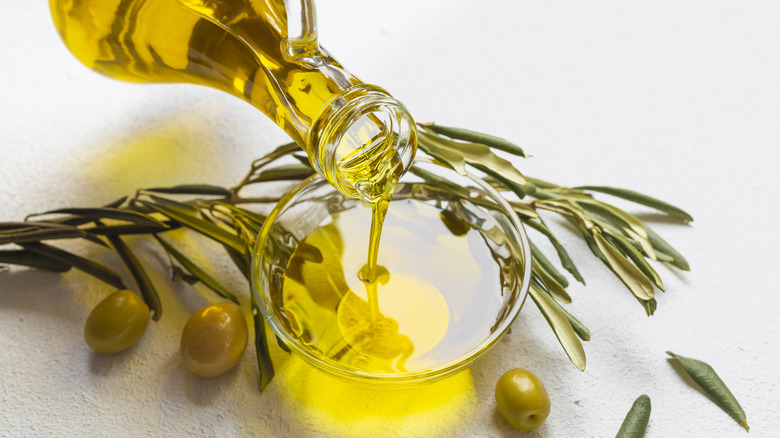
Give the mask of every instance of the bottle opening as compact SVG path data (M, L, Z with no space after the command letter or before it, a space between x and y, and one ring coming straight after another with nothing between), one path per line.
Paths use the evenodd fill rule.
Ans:
M374 203L388 191L410 166L416 151L416 129L413 120L404 106L378 87L364 86L349 91L336 99L320 117L314 125L310 137L310 146L315 152L314 165L318 172L345 195Z

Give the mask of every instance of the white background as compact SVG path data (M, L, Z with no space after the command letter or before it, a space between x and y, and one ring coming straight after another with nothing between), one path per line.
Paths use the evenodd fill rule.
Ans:
M646 209L630 207L687 257L693 272L683 273L658 266L668 292L658 297L658 313L649 319L634 299L572 232L556 227L589 285L569 288L575 302L568 308L593 331L584 374L570 364L535 306L526 305L511 334L470 370L431 388L395 393L354 389L312 372L297 359L276 353L277 377L261 395L252 348L235 372L210 380L189 375L178 363L178 337L187 316L207 301L187 285L165 283L167 260L145 239L129 239L162 285L164 316L131 351L107 357L92 353L82 341L82 326L89 311L111 289L79 272L60 275L20 269L0 273L0 436L484 436L597 437L614 435L635 398L645 392L653 401L648 437L748 437L736 422L680 377L663 352L669 350L710 362L742 403L755 437L776 436L780 427L778 384L780 293L778 289L778 141L780 137L780 7L775 1L353 1L319 2L321 41L349 69L368 82L383 85L410 108L417 120L471 128L510 138L535 156L517 163L524 173L566 185L595 184L631 188L682 206L696 218L691 226L672 223ZM0 220L20 220L28 213L66 206L95 206L145 187L204 181L229 186L238 182L252 160L286 140L283 133L251 106L217 91L185 85L134 85L103 78L80 65L60 43L43 0L4 4L0 28ZM530 367L546 384L554 405L548 421L534 433L513 432L496 413L492 392L499 375L514 367ZM198 240L187 246L247 303L247 286L226 258ZM69 246L121 270L121 265L93 245Z

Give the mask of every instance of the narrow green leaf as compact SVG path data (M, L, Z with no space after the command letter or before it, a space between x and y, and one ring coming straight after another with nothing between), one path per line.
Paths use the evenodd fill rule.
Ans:
M485 166L480 163L469 163L474 167L484 172L488 175L492 177L508 189L517 195L521 199L528 195L533 194L535 190L534 186L526 184L519 184L514 180L506 177L504 173L493 168Z
M143 225L157 226L162 228L166 228L164 224L152 217L139 212L125 209L110 208L102 207L100 208L65 208L53 210L29 216L27 217L55 214L68 214L77 216L81 219L89 219L90 221L96 219L113 219L125 221Z
M657 308L657 303L655 299L653 298L654 299L647 300L643 300L637 299L643 307L648 317L653 315Z
M133 253L121 239L119 236L107 236L110 242L133 277L139 289L144 300L153 313L152 320L157 321L161 318L162 312L162 305L158 294L154 285L144 269Z
M593 238L600 251L604 256L609 267L614 272L636 297L642 300L648 300L653 298L653 285L642 273L639 269L628 260L611 244L602 236L600 232L593 232Z
M585 281L576 267L573 261L566 250L549 228L546 225L540 216L538 222L531 220L524 220L522 224L527 225L545 235L554 247L557 253L562 266L578 281L585 286Z
M658 199L630 190L604 186L581 186L574 189L587 190L599 192L607 194L631 201L638 204L647 206L663 212L673 217L686 221L694 221L691 215L679 208Z
M237 236L228 232L216 225L190 214L185 213L178 209L174 209L163 203L157 201L162 198L153 197L156 203L141 201L144 205L161 213L189 228L194 230L212 239L229 246L242 254L246 252L246 248L244 242ZM171 202L169 199L165 201Z
M550 301L566 318L579 338L584 341L589 341L591 336L589 329L580 321L570 313L560 304L556 300L552 299ZM553 298L548 292L541 288L539 289L546 294L548 298Z
M747 430L750 430L746 420L746 415L743 409L737 400L725 384L710 365L702 361L686 357L667 351L667 354L677 360L688 375L702 390L709 397L719 406L736 420Z
M265 322L260 311L254 292L250 293L251 301L251 310L253 317L254 332L255 338L256 355L260 376L260 390L262 391L272 379L274 375L274 369L269 350L265 332Z
M561 187L556 184L552 183L535 178L526 176L526 180L539 188L546 189L559 188Z
M644 438L649 421L651 410L651 401L649 397L643 394L636 399L626 416L615 438Z
M20 265L56 272L67 272L71 267L70 265L28 250L7 250L5 251L0 251L0 263Z
M539 263L535 255L531 256L533 261L532 268L533 274L538 278L551 293L554 298L565 303L570 303L572 302L571 298L565 290L563 286L556 281L550 273L545 270L543 266Z
M157 196L152 194L146 195L155 203L167 208L183 214L196 215L199 211L198 207L194 205L187 203L180 202L166 198Z
M655 286L664 292L664 287L661 278L648 262L644 258L635 247L625 240L621 236L612 234L607 231L607 240L619 249L619 251L630 259L639 270L644 274L646 278L653 282Z
M616 226L621 228L623 233L635 240L652 260L657 260L652 246L649 241L645 227L641 220L630 214L611 205L593 200L578 201L577 202L586 212L593 213L602 217L606 220L611 222Z
M424 137L420 137L418 140L418 148L429 155L442 164L453 169L461 175L466 176L467 172L465 167L466 163L465 159L458 153L448 148L438 146L430 142L425 141Z
M249 183L256 183L272 181L278 181L301 180L306 178L316 173L311 167L300 164L290 164L276 167L264 170L251 179Z
M661 252L656 248L654 248L655 250L657 261L664 263L670 263L674 261L674 258L662 252Z
M174 247L155 234L155 239L162 245L164 249L176 259L187 271L220 296L229 300L240 306L238 299L229 291Z
M433 124L424 124L423 127L430 130L454 139L471 142L480 143L505 152L522 157L525 157L524 151L518 146L502 138L466 129L449 127Z
M5 244L12 243L33 242L42 240L74 238L83 236L86 233L76 228L66 227L58 227L56 228L33 229L29 228L21 228L20 231L8 232L0 234L0 245Z
M223 246L231 259L247 281L251 281L250 278L250 263L249 256L239 252L232 248L224 244Z
M236 215L240 216L249 220L254 223L255 227L261 228L267 218L267 216L239 207L230 204L219 202L214 203L214 205L217 205L229 210Z
M0 223L0 232L4 233L25 232L37 229L50 228L65 228L68 226L63 226L62 224L42 221L5 221Z
M129 198L126 196L122 196L116 200L109 203L103 206L105 208L118 208Z
M685 271L690 271L690 267L687 261L683 256L650 228L645 226L648 235L648 239L653 246L653 247L674 259L670 263L674 266Z
M296 151L302 150L298 144L294 142L290 142L279 146L275 150L256 160L252 163L252 167L253 171L260 169L264 167L272 162L277 160Z
M287 353L291 353L291 351L289 347L284 343L278 335L276 336L277 344L281 349Z
M426 170L418 166L412 165L410 169L410 173L414 174L435 187L441 187L461 198L469 199L471 197L469 190L446 179L432 172Z
M446 163L452 165L453 169L465 175L465 163L489 169L499 175L504 179L512 182L520 186L527 186L527 182L521 173L514 167L512 163L494 154L488 146L472 143L457 143L433 136L429 134L421 133L417 146L436 158L443 157Z
M513 201L509 201L509 203L512 207L515 212L520 215L526 218L539 218L539 214L534 208L527 204L519 202Z
M19 244L24 248L29 250L37 254L50 258L78 269L103 281L119 289L127 289L120 276L110 269L100 264L52 246L41 243L36 243L30 242Z
M550 276L564 288L568 287L568 281L555 267L546 257L542 251L537 247L529 240L530 248L531 246L532 255L545 271L550 274Z
M155 234L161 232L170 231L181 227L180 223L170 220L162 221L166 228L162 228L158 226L150 226L133 224L125 225L106 225L83 228L84 231L90 234L107 236L112 235L126 235L149 234Z
M142 189L138 192L150 192L168 194L178 194L201 195L223 196L227 197L231 196L231 192L225 188L217 186L204 184L186 184L184 185L179 185L171 187L159 187Z
M555 334L567 355L575 366L583 372L586 365L585 353L580 340L567 319L544 293L532 285L529 289L529 293L532 299L540 310Z

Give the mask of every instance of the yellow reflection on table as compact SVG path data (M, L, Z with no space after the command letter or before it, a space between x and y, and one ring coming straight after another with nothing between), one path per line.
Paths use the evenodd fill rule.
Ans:
M295 412L303 424L316 425L317 430L333 436L442 436L468 423L477 403L477 397L470 370L466 370L444 380L414 388L398 390L376 389L355 385L330 376L314 368L296 356L292 356L281 365L275 377L275 383L290 412Z

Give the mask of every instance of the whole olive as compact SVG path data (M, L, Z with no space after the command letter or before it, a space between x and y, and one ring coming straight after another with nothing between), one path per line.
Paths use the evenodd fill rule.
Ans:
M517 368L507 372L497 382L495 396L499 410L504 419L513 427L519 430L531 430L540 426L550 414L550 399L540 379L529 370Z
M141 339L148 325L150 317L150 310L143 300L136 294L129 290L125 289L114 292L93 308L85 323L84 336L87 343L93 350L102 353L116 353L128 349Z
M206 305L194 313L187 322L183 330L180 346L182 363L186 369L195 374L206 377L216 376L224 373L236 366L243 355L247 346L248 332L245 318L240 308L235 304L228 302Z

